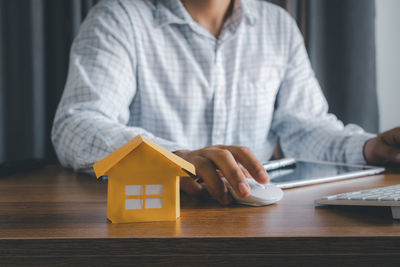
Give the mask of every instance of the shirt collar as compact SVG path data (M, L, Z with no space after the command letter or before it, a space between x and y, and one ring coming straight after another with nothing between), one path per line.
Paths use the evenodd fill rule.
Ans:
M183 5L180 0L156 0L156 7L154 13L155 25L161 27L167 24L192 24L193 20ZM252 5L251 0L235 0L235 5L234 10L232 16L244 17L246 22L250 24L250 25L254 25L257 20L257 11Z

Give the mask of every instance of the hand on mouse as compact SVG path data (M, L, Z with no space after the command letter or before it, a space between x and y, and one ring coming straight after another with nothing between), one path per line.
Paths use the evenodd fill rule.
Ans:
M218 145L216 146L209 146L202 149L193 151L185 150L173 152L177 155L190 162L195 166L197 174L196 178L201 178L205 183L215 198L222 204L228 204L232 202L232 199L229 195L228 190L221 178L221 176L225 177L238 195L246 198L250 193L250 188L246 180L249 174L260 183L268 183L269 177L263 166L249 148L238 146L228 146ZM195 196L202 192L203 187L195 180L185 178L181 180L181 189L190 195ZM246 169L239 168L238 162Z
M400 126L391 130L384 132L380 134L376 137L367 141L364 146L364 156L368 164L375 165L385 165L391 163L400 164Z

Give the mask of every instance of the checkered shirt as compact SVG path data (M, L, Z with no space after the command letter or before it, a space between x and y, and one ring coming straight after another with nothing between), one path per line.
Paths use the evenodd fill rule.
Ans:
M364 163L363 146L366 140L375 136L366 133L356 125L345 125L333 115L328 113L328 106L310 64L302 36L294 20L282 9L265 1L240 0L225 23L220 36L216 38L194 21L179 0L104 0L93 8L85 20L71 48L69 72L64 92L55 117L52 132L52 140L61 163L77 170L90 171L91 165L113 151L135 136L141 134L171 151L186 149L192 150L218 144L247 146L253 151L260 161L264 162L271 158L278 136L284 154L289 157L357 163Z

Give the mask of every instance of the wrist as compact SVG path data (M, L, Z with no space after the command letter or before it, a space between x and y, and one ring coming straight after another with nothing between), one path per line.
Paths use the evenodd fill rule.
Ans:
M364 143L363 150L363 155L364 159L367 164L373 164L373 152L376 142L376 137L368 140Z

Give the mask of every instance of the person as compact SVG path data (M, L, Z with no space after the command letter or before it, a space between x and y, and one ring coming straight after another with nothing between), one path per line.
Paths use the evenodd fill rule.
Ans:
M290 157L356 163L385 164L389 162L400 163L400 127L376 136L352 124L346 126L333 115L328 113L328 106L312 70L301 34L292 18L281 8L265 1L247 0L147 0L143 1L121 0L105 0L94 7L85 20L71 48L69 72L64 92L56 114L52 131L52 140L61 164L76 170L91 172L91 165L113 151L135 136L141 134L194 164L198 175L221 204L232 202L222 175L240 196L248 196L249 188L245 178L252 177L261 183L266 183L269 178L261 163L270 159L278 137L284 154ZM204 186L195 179L181 179L181 189L194 197L204 191Z

